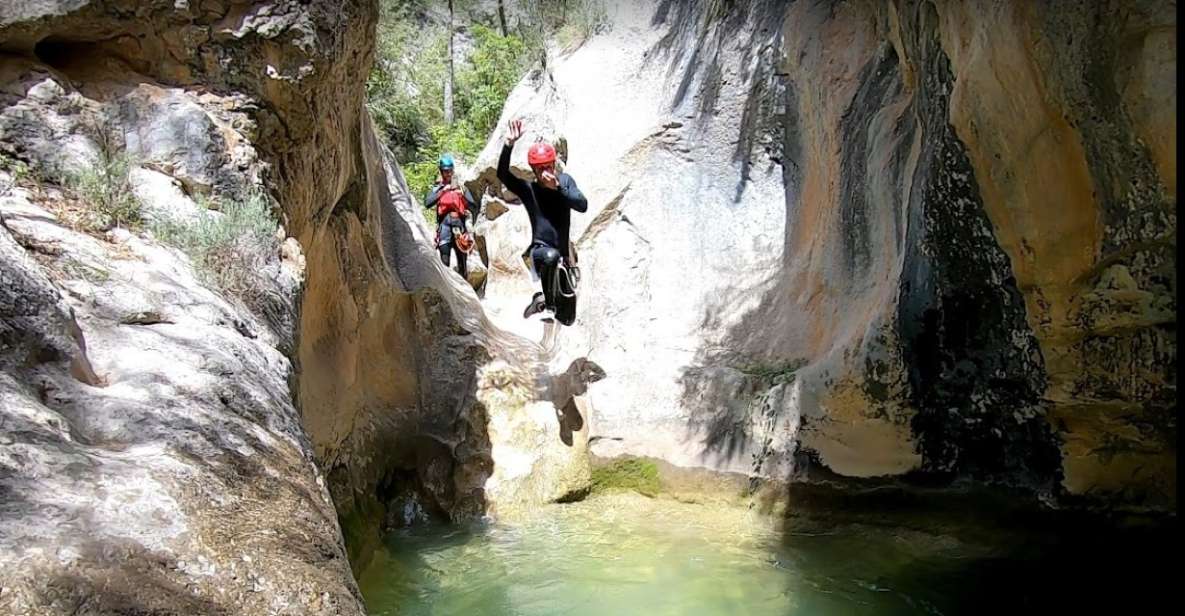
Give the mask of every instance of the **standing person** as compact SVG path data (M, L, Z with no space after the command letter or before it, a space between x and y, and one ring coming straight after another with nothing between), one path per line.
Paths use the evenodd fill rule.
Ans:
M510 158L515 143L523 134L522 120L512 120L498 163L497 178L519 198L528 213L532 232L532 241L528 251L530 260L541 281L542 292L537 292L524 312L524 319L543 311L551 312L563 325L571 325L575 318L575 286L567 276L566 268L570 267L569 236L571 211L587 212L588 202L570 175L555 172L556 153L553 146L545 142L533 143L528 152L528 161L536 179L529 183L510 173Z
M447 268L450 264L450 252L456 252L458 273L467 280L467 254L472 245L472 239L466 227L466 216L471 215L475 223L479 207L469 190L456 181L454 175L454 161L451 155L443 154L438 161L439 179L430 189L425 198L425 208L436 206L437 226L436 245L443 263Z

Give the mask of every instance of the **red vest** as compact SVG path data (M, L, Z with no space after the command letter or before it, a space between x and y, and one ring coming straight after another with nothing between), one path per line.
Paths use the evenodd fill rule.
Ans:
M465 217L467 213L467 204L462 191L459 189L452 189L446 188L440 198L437 205L437 216L442 219L452 212L456 212L459 217Z

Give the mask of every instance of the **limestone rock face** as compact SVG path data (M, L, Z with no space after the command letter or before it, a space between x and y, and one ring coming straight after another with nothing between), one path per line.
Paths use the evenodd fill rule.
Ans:
M766 391L775 384L745 371L759 362L738 353L718 362L701 357L727 327L749 310L771 285L780 263L785 202L777 151L781 139L775 95L776 30L767 25L782 16L777 3L759 3L750 10L711 20L707 29L698 30L705 7L698 4L611 2L607 8L612 26L571 53L554 50L545 70L530 74L508 99L498 133L479 157L471 190L485 194L485 210L501 214L485 223L490 266L484 304L493 321L528 338L542 339L538 325L521 320L521 311L539 285L529 277L519 257L531 238L525 213L493 177L507 119L521 116L529 131L511 157L515 173L529 178L525 145L541 138L556 143L562 170L572 176L590 201L589 212L571 216L582 276L577 324L560 332L555 351L558 364L586 357L604 370L605 377L591 385L586 395L594 453L650 455L683 465L750 473L765 437L781 442L791 418L762 415ZM738 428L736 440L717 428Z
M784 65L798 116L786 128L787 147L800 152L787 174L788 189L803 191L802 201L841 212L836 236L789 238L790 259L799 263L834 250L859 253L861 245L896 249L849 262L883 265L899 362L887 362L889 374L904 374L909 413L909 432L921 455L919 470L1040 485L1055 483L1062 494L1096 496L1116 504L1169 508L1175 479L1175 263L1175 176L1146 132L1175 133L1175 117L1155 115L1142 100L1173 100L1173 81L1163 62L1176 51L1157 34L1176 20L1169 4L1148 2L1125 6L1082 5L1071 10L1021 3L900 3L874 10L856 5L832 15L798 6L786 16ZM860 389L869 394L884 391L883 364L873 359ZM884 212L897 216L895 227L869 222ZM825 460L831 438L813 447Z
M208 3L154 2L123 6L83 1L22 3L0 19L0 152L27 165L32 175L19 181L0 172L4 290L2 340L0 483L6 503L0 519L0 612L18 614L146 612L177 614L210 613L362 614L331 495L296 403L301 292L310 260L301 249L310 242L314 204L335 204L347 189L299 168L321 168L347 179L356 174L355 160L330 150L322 166L318 138L358 144L362 127L360 89L338 88L365 74L374 15L370 3ZM94 207L56 188L116 152L131 161L130 188L141 200L147 216L193 216L201 196L238 197L265 182L278 197L290 232L258 272L269 284L253 314L202 286L184 257L142 235L117 228L98 238L73 230L59 209ZM351 105L351 113L328 115L309 106L313 100L335 110Z
M333 505L290 395L291 362L279 351L280 337L260 318L229 303L201 285L180 253L123 231L100 238L69 230L19 187L0 199L0 378L0 488L6 496L0 519L0 612L18 614L149 612L167 614L255 612L357 614L364 612L350 572Z
M587 392L594 453L652 455L672 462L777 478L829 475L999 482L1119 506L1170 508L1175 474L1175 189L1174 42L1165 37L1176 21L1170 3L1057 7L1024 3L902 2L883 3L757 3L742 13L714 3L609 3L613 29L569 53L559 53L513 92L502 117L526 119L529 142L541 137L566 143L566 167L590 199L590 211L572 216L583 276L577 324L561 333L556 355L594 360L607 374ZM492 177L502 134L483 151L471 189L510 209L489 224L486 305L497 323L512 323L534 288L517 257L530 238L525 216ZM525 147L517 148L514 163L526 174Z
M6 372L16 372L41 363L57 363L79 381L92 385L99 385L101 381L94 371L85 352L85 343L71 308L37 265L25 252L8 231L5 224L5 233L0 238L0 248L4 257L4 291L0 305L4 318L2 336L5 353L0 359Z

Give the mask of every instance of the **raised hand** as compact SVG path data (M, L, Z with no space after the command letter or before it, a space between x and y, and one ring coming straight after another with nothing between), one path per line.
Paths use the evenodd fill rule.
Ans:
M508 133L506 139L506 145L513 146L518 139L522 137L523 133L523 123L521 119L512 119L508 124Z

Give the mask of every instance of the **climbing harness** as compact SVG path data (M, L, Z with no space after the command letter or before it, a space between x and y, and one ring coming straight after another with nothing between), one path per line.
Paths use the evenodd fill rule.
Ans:
M556 296L570 299L576 297L580 279L580 269L571 259L562 259L556 267L554 279L550 282L556 290ZM520 256L531 277L532 282L538 282L542 279L535 267L531 254L532 247L528 247ZM570 252L575 251L571 247Z
M575 245L572 243L569 244L569 254L566 259L561 262L561 266L563 274L561 281L560 290L565 293L564 297L575 297L580 281L580 269L578 265L578 257ZM570 294L563 291L564 287L564 282L570 290Z
M555 286L557 297L572 298L576 297L576 288L575 284L578 279L573 277L569 269L564 264L562 260L556 269L556 277Z
M556 296L570 299L576 297L580 279L580 270L577 264L575 245L569 244L569 255L560 262L556 269L556 278L555 282Z

